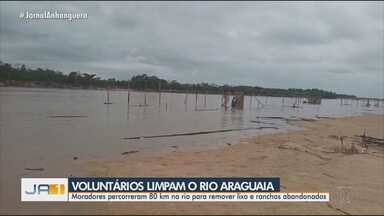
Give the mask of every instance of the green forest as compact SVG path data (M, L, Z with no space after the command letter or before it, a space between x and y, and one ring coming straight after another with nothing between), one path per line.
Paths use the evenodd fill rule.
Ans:
M291 88L287 89L271 88L265 88L257 86L253 86L239 85L235 86L225 85L219 86L219 85L204 83L192 84L180 83L174 80L170 81L153 76L144 74L131 77L129 80L102 79L94 74L82 73L78 71L71 72L68 74L50 69L44 69L40 68L34 69L28 68L24 65L17 67L10 64L0 61L0 81L3 85L10 86L35 87L68 88L99 89L115 88L124 89L130 88L136 90L159 91L160 87L162 91L183 92L194 92L214 94L221 94L225 91L242 91L247 95L273 96L290 97L304 97L317 96L328 99L343 98L356 98L356 96L342 94L338 94L334 92L317 89L305 89Z

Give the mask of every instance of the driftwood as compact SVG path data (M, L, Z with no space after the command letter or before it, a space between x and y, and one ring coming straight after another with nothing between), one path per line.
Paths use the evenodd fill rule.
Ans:
M266 122L259 121L253 120L251 120L252 123L256 123L267 124L274 125L278 125L278 124Z
M316 118L323 119L337 119L335 117L323 116L315 116Z
M88 116L78 115L55 115L53 116L47 116L50 118L84 118Z
M323 175L333 178L334 176L331 175L326 173L322 172Z
M139 152L140 151L134 150L136 151L129 151L121 153L122 155L126 155Z
M293 148L286 147L282 145L281 144L278 148L280 149L293 150L301 152L310 154L318 157L324 160L330 160L330 158L327 158L315 153L310 152L306 150L301 150L295 147Z
M136 105L131 105L134 106L142 107L145 106L150 106L147 104L138 104Z
M206 131L194 132L188 133L170 134L159 135L145 136L141 136L127 137L123 139L137 139L152 138L171 137L181 136L200 135L205 134L218 133L236 131L248 130L259 129L259 130L266 129L279 129L276 127L250 127L248 128L227 129L220 130Z
M312 122L316 121L316 119L308 118L286 118L287 121L308 121Z
M359 137L363 139L363 144L371 144L384 145L384 139L368 136L367 137L364 133L364 135L356 135L354 136Z
M340 140L341 146L340 150L334 151L322 151L320 152L327 153L342 153L341 157L356 155L362 155L364 154L376 157L383 158L384 158L384 157L370 153L367 152L369 147L368 144L376 144L380 145L380 146L384 144L384 139L367 136L365 134L365 130L363 134L364 135L355 135L355 137L362 138L361 145L365 148L365 152L359 152L359 150L355 148L354 143L354 142L358 142L357 138L350 137L344 136L331 135L328 137L332 139L336 139ZM351 146L348 150L344 144L344 140L348 139L353 142Z
M344 154L340 156L343 157L347 156L360 155L365 155L363 154L368 155L380 158L384 158L383 156L379 156L371 153L365 152L361 153L355 154Z
M316 121L316 119L310 118L306 118L294 117L288 118L280 116L269 116L265 117L257 117L257 119L279 119L289 121Z
M330 153L339 153L341 152L333 151L324 151L322 150L321 152L329 154Z
M30 171L45 171L45 169L43 168L25 168L25 170Z
M300 120L304 121L308 121L312 122L316 121L316 119L310 118L300 118Z
M195 111L216 111L219 109L217 108L213 109L195 109Z
M342 210L338 208L332 206L328 203L325 204L330 208L334 210L342 213L348 215L352 215L350 214L349 213Z
M262 119L285 119L285 117L277 116L269 116L265 117L257 117L258 120L259 118Z
M26 168L23 170L27 170L27 172L22 173L16 176L17 177L23 176L29 174L36 172L41 172L46 170L43 168Z
M294 105L290 106L284 105L283 107L296 108L304 108L297 105Z

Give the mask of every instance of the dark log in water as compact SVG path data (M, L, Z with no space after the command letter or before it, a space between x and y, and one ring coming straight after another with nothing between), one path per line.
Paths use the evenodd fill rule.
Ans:
M274 116L270 117L257 117L259 120L259 118L262 119L285 119L285 117L277 116Z
M320 116L316 115L315 117L321 119L337 119L335 117L325 116Z
M264 124L277 125L278 125L278 124L267 122L258 121L254 120L251 120L252 123L257 123Z
M312 122L316 121L316 119L310 118L287 118L284 120L289 121L308 121Z
M219 109L217 108L215 109L196 109L196 111L216 111Z
M47 116L50 118L84 118L88 116L78 115L56 115L54 116Z
M288 106L284 105L283 107L296 108L303 108L303 107L296 105Z
M294 117L288 118L277 116L276 117L272 116L273 117L256 117L259 119L279 119L289 121L316 121L316 119L312 118L306 118ZM256 122L257 124L257 121L253 121L251 122Z
M136 139L153 138L170 137L183 136L200 135L205 134L218 133L236 131L248 130L252 130L273 129L279 129L276 127L249 127L251 128L246 128L228 129L219 130L207 131L195 132L187 133L173 134L157 135L147 136L143 136L127 137L123 139Z
M140 107L149 106L148 104L136 104L138 105L133 105L131 106L136 106Z

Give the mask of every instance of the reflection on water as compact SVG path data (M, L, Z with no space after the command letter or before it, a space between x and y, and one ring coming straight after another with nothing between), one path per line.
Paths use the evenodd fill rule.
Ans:
M184 133L250 127L271 126L268 124L250 122L260 116L304 117L325 116L340 117L360 114L364 109L369 109L371 113L383 113L383 107L363 107L361 103L356 101L347 106L340 106L340 100L323 100L321 105L300 104L304 108L290 108L295 99L272 97L260 97L259 101L266 104L265 108L259 105L255 99L251 102L249 97L245 97L244 111L234 111L221 109L221 95L197 95L197 105L195 94L162 93L159 104L159 93L146 93L146 99L142 92L130 92L129 106L127 91L110 91L110 100L112 104L106 105L107 95L106 91L96 90L70 90L48 89L0 88L0 106L1 180L20 175L26 167L55 167L44 174L51 177L63 177L63 171L59 169L61 163L76 156L82 159L101 157L122 157L121 152L134 150L139 151L138 155L164 153L176 150L171 147L177 145L179 150L210 148L219 146L237 139L274 130L259 131L252 130L194 136L151 139L125 140L126 137ZM280 130L292 129L293 127L280 120L262 120L268 123L277 123ZM75 118L53 118L49 116L86 116ZM194 111L197 109L209 109L209 111Z

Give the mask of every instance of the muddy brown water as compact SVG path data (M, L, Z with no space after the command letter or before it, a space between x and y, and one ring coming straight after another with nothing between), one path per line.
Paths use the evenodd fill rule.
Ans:
M383 107L363 107L361 103L349 101L349 105L340 106L340 100L323 100L321 105L301 104L302 108L291 108L294 98L285 98L283 106L283 98L275 97L258 97L259 101L267 106L259 105L254 97L250 105L250 97L245 96L244 111L233 111L221 107L222 95L198 95L196 103L196 94L162 93L159 106L159 94L155 92L131 92L129 106L127 91L110 91L110 104L104 104L107 100L107 92L102 90L69 90L1 87L0 92L0 169L1 190L0 213L9 214L61 214L82 213L92 214L105 213L100 204L89 203L85 204L77 203L21 203L20 198L20 182L22 177L68 177L73 174L73 167L68 166L73 160L106 159L121 159L125 157L138 157L167 154L173 151L184 151L216 148L237 142L242 139L260 134L297 129L297 128L279 119L263 119L257 118L265 116L298 117L312 118L316 116L339 117L358 115L364 112L383 113ZM197 132L212 131L226 131L232 129L236 130L223 133L211 133L198 135ZM140 137L165 136L151 139L123 139L129 137ZM276 129L257 129L237 130L243 128L271 127L276 125ZM166 136L171 134L195 134L190 136ZM121 154L125 152L135 152L131 154ZM25 170L42 168L44 170Z

